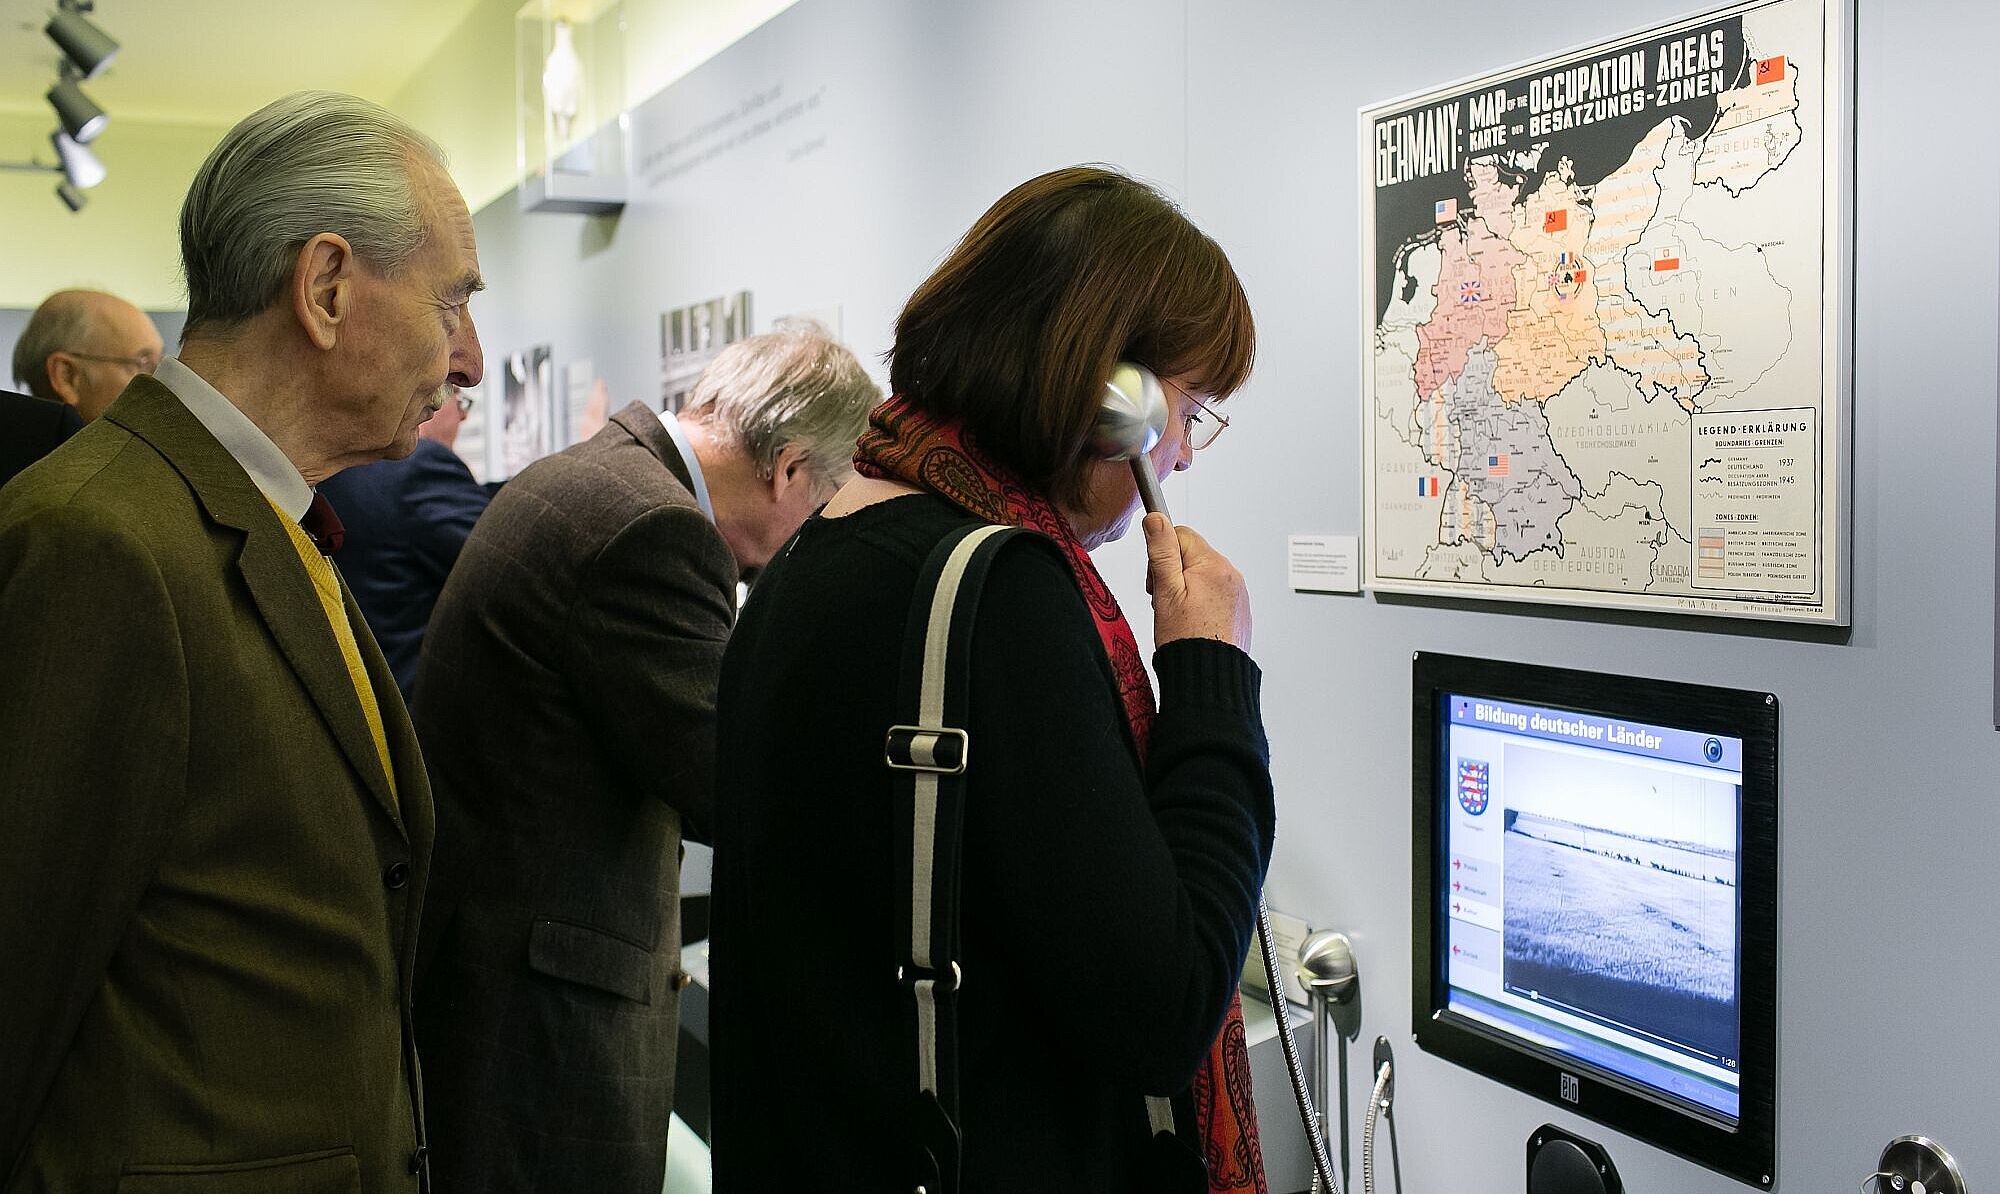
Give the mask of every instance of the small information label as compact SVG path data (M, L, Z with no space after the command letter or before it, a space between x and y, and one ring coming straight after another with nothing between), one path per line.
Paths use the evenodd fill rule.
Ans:
M1293 535L1288 537L1288 585L1295 591L1343 593L1360 593L1358 562L1358 537L1351 535Z

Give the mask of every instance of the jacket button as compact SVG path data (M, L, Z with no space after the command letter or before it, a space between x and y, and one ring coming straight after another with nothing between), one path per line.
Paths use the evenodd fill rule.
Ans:
M383 881L389 889L401 889L406 885L409 875L409 865L402 861L397 861L386 867L383 873Z
M409 1171L413 1174L420 1174L425 1167L428 1153L427 1146L419 1145L411 1155L408 1163Z

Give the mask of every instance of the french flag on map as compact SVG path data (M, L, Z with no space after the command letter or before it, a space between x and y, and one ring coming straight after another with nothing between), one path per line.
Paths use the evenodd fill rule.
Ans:
M1440 495L1440 478L1436 476L1419 477L1419 497L1435 497Z
M1457 205L1455 199L1446 199L1435 202L1435 223L1444 224L1456 221L1457 217Z

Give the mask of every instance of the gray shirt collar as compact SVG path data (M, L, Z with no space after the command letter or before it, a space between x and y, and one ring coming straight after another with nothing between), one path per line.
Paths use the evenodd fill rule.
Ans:
M715 520L715 512L700 462L685 431L673 413L655 412L665 430L671 438L687 466L693 483L693 492L699 507L712 524Z
M210 384L172 355L162 360L153 377L169 389L245 471L269 500L295 521L303 518L314 496L298 469L254 422Z

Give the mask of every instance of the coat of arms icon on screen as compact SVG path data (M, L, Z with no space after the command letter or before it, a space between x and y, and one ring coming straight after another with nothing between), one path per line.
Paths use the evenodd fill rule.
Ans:
M1462 808L1471 816L1481 815L1487 809L1489 801L1489 766L1488 762L1459 759L1458 764L1458 799Z

